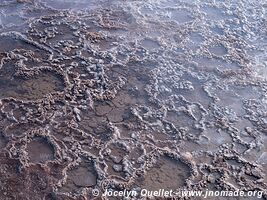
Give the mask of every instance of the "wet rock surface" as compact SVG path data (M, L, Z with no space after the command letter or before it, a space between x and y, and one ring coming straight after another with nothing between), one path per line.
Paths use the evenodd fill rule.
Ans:
M101 193L106 189L118 190L140 188L155 189L220 190L252 190L263 191L263 198L267 198L267 125L266 114L267 64L266 60L267 30L266 1L182 1L164 0L160 1L80 0L76 1L58 0L5 0L0 2L0 180L0 200L33 199L77 199L93 199L92 190L99 189Z

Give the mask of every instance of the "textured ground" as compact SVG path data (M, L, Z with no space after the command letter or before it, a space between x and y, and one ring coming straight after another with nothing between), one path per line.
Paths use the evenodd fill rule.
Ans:
M265 191L262 199L267 198L267 125L267 17L266 13L267 3L263 0L240 0L236 1L220 0L193 1L171 0L82 0L75 1L58 0L2 0L0 4L0 183L0 200L78 200L93 199L91 189L135 190L142 188L156 190L160 188L170 189L207 190L250 190Z

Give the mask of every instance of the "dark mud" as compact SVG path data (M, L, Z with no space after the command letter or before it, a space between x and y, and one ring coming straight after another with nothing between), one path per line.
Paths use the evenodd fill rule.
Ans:
M159 1L81 0L77 1L57 0L3 0L0 5L0 200L37 200L35 199L56 200L93 199L92 190L98 188L102 194L106 189L113 190L164 189L181 190L255 190L263 192L262 199L267 198L267 121L266 117L267 107L267 64L266 60L267 30L266 1L183 1L165 0Z

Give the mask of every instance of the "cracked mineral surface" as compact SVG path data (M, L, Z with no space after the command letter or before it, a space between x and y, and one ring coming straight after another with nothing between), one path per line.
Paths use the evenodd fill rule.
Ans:
M177 191L182 190L238 190L263 192L261 199L267 199L267 10L267 2L263 0L152 0L0 0L0 200L79 200L102 199L124 199L120 197L94 197L92 191L98 189L101 195L106 189L116 191L127 189L137 191L143 188L151 190L165 189ZM228 199L258 199L255 197L236 197ZM145 199L147 198L133 195L130 199ZM204 199L199 197L189 199Z

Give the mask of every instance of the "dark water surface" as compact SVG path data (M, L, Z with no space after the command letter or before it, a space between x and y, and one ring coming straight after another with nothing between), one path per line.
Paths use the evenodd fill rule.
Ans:
M141 0L76 0L2 0L0 6L0 200L75 200L93 199L92 190L97 189L102 193L106 190L132 190L139 191L143 188L154 190L162 189L171 190L255 190L264 192L262 199L267 197L267 60L267 30L266 1L241 0L231 1L218 0L210 1L157 0L153 1ZM107 198L102 199L123 199L113 197ZM140 196L131 199L142 199Z

